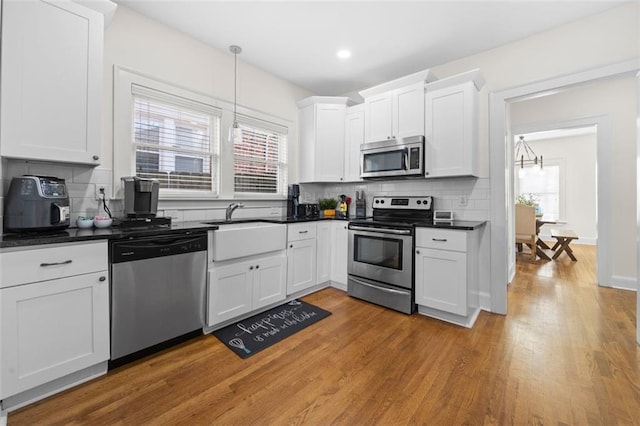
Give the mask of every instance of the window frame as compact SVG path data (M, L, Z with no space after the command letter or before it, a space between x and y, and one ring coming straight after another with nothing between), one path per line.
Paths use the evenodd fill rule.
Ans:
M558 158L548 159L544 158L544 167L558 167L559 170L558 175L558 217L555 218L556 221L564 221L566 216L566 203L565 180L566 165L564 158ZM520 179L518 175L519 165L515 169L515 181L514 193L516 197L520 194ZM545 213L543 210L543 216Z
M287 162L284 168L287 180L283 185L283 193L234 193L234 155L233 144L226 139L233 122L234 104L148 75L114 64L113 131L113 185L111 192L111 199L123 199L123 187L119 177L135 175L135 154L131 140L133 109L131 85L136 84L173 94L183 94L184 98L199 102L220 110L218 164L217 170L218 194L202 194L200 190L188 193L184 190L170 192L160 191L159 198L161 202L171 202L165 206L173 208L182 208L189 205L201 205L208 200L232 200L236 199L275 200L285 200L287 187L292 165L288 160L291 156L290 136L297 134L294 121L238 105L236 106L237 114L248 120L267 123L284 130L287 135Z
M233 146L232 155L234 168L233 173L233 188L234 198L253 197L263 197L267 196L276 197L286 197L287 193L288 177L288 150L289 146L288 141L288 128L271 122L250 117L243 114L238 114L237 119L239 125L242 130L248 128L267 133L274 133L278 135L278 157L277 161L266 161L254 160L253 163L259 163L268 164L276 167L277 171L276 180L276 192L236 191L235 184L236 175L235 170L235 165L237 160L244 161L241 157L236 156L235 151L235 146ZM249 158L248 162L253 162Z

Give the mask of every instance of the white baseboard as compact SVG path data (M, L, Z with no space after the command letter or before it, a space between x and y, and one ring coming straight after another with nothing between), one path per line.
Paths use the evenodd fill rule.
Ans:
M628 290L633 291L637 291L638 286L638 282L636 278L630 277L616 276L612 276L611 281L611 285L610 287L618 289Z

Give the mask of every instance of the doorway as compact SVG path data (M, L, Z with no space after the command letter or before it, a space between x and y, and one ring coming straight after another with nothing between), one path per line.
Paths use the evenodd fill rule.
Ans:
M610 141L597 140L597 123L608 120L607 117L580 119L562 122L535 124L519 124L510 132L515 135L514 140L521 138L538 158L538 163L529 165L514 163L511 200L530 199L538 205L537 220L545 224L540 227L539 238L546 242L553 240L550 235L550 228L574 231L579 237L577 244L595 245L598 237L598 225L604 230L608 224L597 219L598 174L610 175L611 164L598 160L597 153L598 143L606 145ZM510 116L513 122L521 122L530 118L534 109L525 107L526 101L518 108L512 108ZM510 282L515 273L516 250L510 249ZM595 272L606 270L605 264L608 260L606 254L597 261ZM602 276L598 281L599 285L608 285ZM550 257L555 253L547 250L542 251Z
M510 126L507 117L508 104L550 94L559 90L575 87L587 83L622 77L632 77L638 70L638 61L632 60L603 67L549 79L490 94L490 159L491 176L505 176L505 179L491 179L491 290L491 312L507 314L506 296L508 277L508 256L510 232L512 225L512 209L508 200L510 181L513 171L513 166L506 158L512 158ZM599 206L606 205L605 210L598 208L599 222L609 216L609 224L612 209L611 198L611 191L604 191L604 197L598 197ZM599 250L606 250L610 245L610 232L599 232L598 241ZM614 188L610 177L604 176L598 180L598 184L606 188ZM598 136L612 133L605 122L598 126ZM603 156L612 155L612 150L604 148L598 152L599 161ZM635 105L632 116L636 117ZM635 252L635 242L632 250Z

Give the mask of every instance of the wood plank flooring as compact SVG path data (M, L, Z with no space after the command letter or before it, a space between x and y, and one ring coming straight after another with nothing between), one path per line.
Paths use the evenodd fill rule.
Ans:
M579 262L571 262L565 255L555 261L529 262L528 257L517 263L517 277L508 289L508 316L481 313L473 329L462 328L416 314L408 316L355 299L336 289L326 289L304 298L334 314L246 360L242 360L211 335L203 336L153 356L119 368L98 379L9 414L8 425L244 425L317 424L356 425L387 424L472 425L491 424L640 425L640 348L635 344L636 293L595 286L595 249L578 243L573 247Z

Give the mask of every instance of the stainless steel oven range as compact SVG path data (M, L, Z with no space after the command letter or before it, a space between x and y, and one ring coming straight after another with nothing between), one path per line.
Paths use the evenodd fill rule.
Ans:
M409 314L415 311L414 293L414 228L416 224L433 222L432 196L405 196L401 197L375 196L373 200L373 217L349 221L349 232L348 295Z

